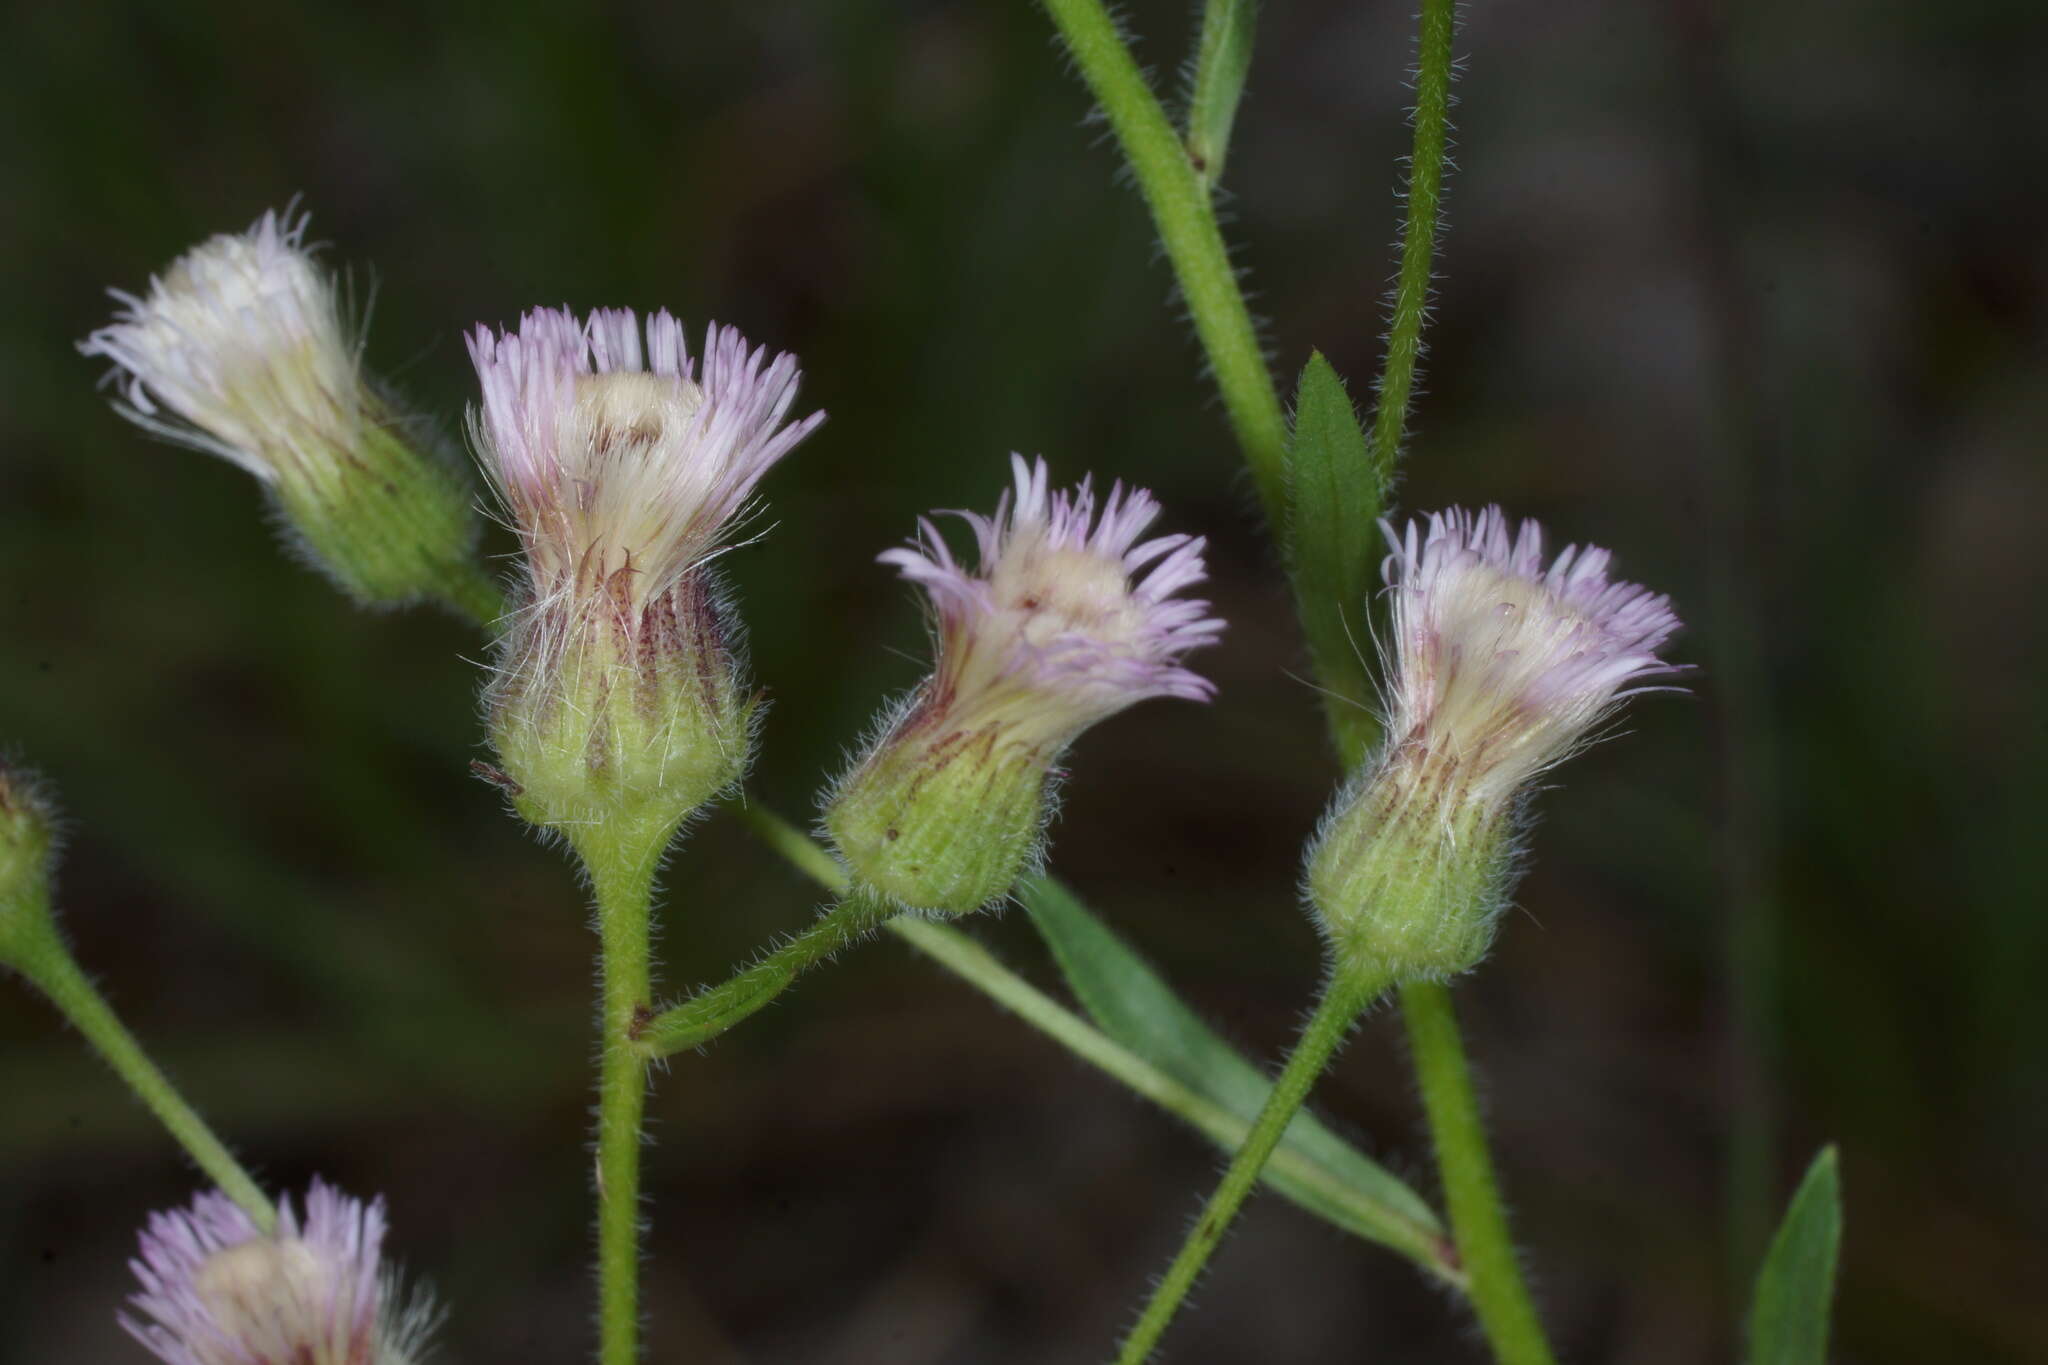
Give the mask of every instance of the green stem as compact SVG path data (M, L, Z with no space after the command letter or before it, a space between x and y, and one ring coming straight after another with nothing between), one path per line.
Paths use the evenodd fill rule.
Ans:
M1414 130L1407 198L1409 207L1370 450L1383 478L1391 474L1401 452L1426 318L1435 241L1438 229L1446 152L1455 23L1455 0L1422 0Z
M445 603L462 616L495 633L499 622L506 609L506 597L497 579L475 560L465 560L450 566L441 588Z
M599 1365L634 1365L638 1355L639 1190L643 1116L647 1086L646 1059L632 1041L652 1006L650 928L652 885L672 824L657 837L645 831L613 830L602 824L571 837L591 876L601 943L601 1050L597 1135L596 1196L598 1207Z
M665 1010L637 1032L637 1046L649 1058L662 1058L711 1040L771 1003L803 972L865 938L900 913L900 907L856 890L847 894L812 926L754 965L681 1004Z
M1252 1128L1243 1117L1186 1085L1105 1034L1010 969L969 936L950 926L907 915L889 920L886 929L979 990L1085 1062L1197 1128L1225 1150L1235 1151ZM1348 1209L1362 1225L1379 1228L1382 1242L1453 1288L1462 1288L1462 1275L1440 1233L1372 1200L1295 1148L1283 1147L1273 1154L1268 1169L1313 1187L1332 1203ZM824 848L756 801L732 809L760 839L790 863L831 890L845 890L845 872Z
M53 924L48 924L37 933L31 947L16 959L16 965L88 1041L153 1114L213 1183L267 1232L277 1225L274 1205L194 1109L149 1058L63 944Z
M1520 1270L1497 1184L1448 987L1438 983L1413 981L1401 987L1401 1001L1459 1254L1470 1281L1470 1298L1500 1365L1554 1365L1554 1359Z
M1142 1365L1150 1356L1271 1157L1315 1083L1364 1010L1386 985L1331 981L1266 1102L1223 1177L1119 1352L1118 1365Z
M1143 76L1100 0L1043 0L1082 75L1115 131L1153 217L1271 525L1284 525L1286 421L1213 210L1209 190L1191 164L1185 146Z

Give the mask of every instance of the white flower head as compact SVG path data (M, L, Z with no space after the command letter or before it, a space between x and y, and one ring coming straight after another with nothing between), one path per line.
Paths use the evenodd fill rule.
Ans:
M129 1264L143 1288L129 1300L138 1317L121 1316L122 1326L167 1365L412 1365L420 1359L435 1316L425 1301L402 1303L395 1277L381 1262L387 1220L381 1199L364 1205L316 1179L307 1193L304 1219L284 1200L275 1233L263 1234L244 1211L217 1190L200 1195L189 1208L153 1214L141 1235L139 1256Z
M717 552L763 476L824 420L822 411L788 424L801 376L795 357L752 348L734 328L709 327L701 366L690 357L681 324L664 310L647 317L643 330L631 309L597 310L584 322L565 309L527 312L516 332L478 328L468 342L482 384L483 404L473 424L487 468L519 531L537 596L590 587L626 573L634 603L654 601Z
M1014 491L1006 490L993 517L956 511L974 530L979 562L972 571L956 561L937 527L925 519L918 542L879 556L929 594L937 636L936 672L926 692L943 700L955 729L1005 725L1020 742L1060 748L1089 726L1146 698L1168 696L1206 702L1214 693L1214 684L1180 664L1186 652L1216 642L1225 626L1204 601L1175 596L1204 580L1203 539L1178 534L1139 540L1161 511L1150 492L1115 485L1099 509L1090 479L1071 491L1050 492L1047 464L1013 455Z
M228 458L268 484L283 478L316 476L342 452L354 451L370 407L363 389L359 344L343 324L333 280L314 259L304 240L308 216L268 211L245 233L214 235L152 279L145 296L110 290L122 306L115 320L80 343L81 353L111 360L124 416L160 436Z
M305 245L306 215L269 211L245 233L212 236L151 281L145 297L112 291L122 306L114 321L79 344L82 353L112 360L118 412L159 437L224 457L256 476L268 489L304 557L363 604L392 605L428 597L458 598L478 579L472 556L476 530L471 490L415 423L404 420L363 374L359 335L344 325L335 283Z
M1668 598L1608 576L1612 555L1602 548L1569 546L1546 563L1543 527L1529 518L1513 533L1499 507L1473 513L1457 508L1409 523L1403 531L1381 522L1393 550L1383 567L1393 605L1393 649L1388 718L1389 743L1420 745L1464 771L1475 799L1499 801L1572 753L1628 696L1655 689L1640 683L1682 671L1658 658L1657 651L1681 626Z

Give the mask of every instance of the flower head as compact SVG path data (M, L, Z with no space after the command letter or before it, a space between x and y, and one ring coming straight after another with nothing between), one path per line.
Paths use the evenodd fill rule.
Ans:
M363 602L399 602L444 591L453 565L465 563L474 538L468 490L449 462L426 450L362 373L360 340L343 321L335 283L304 244L307 216L271 211L242 234L216 234L152 279L145 297L111 290L121 307L114 320L79 343L81 353L111 360L121 414L159 437L223 456L268 486L313 562Z
M1014 491L1005 490L993 517L958 511L973 530L978 546L978 568L971 572L956 561L936 526L924 519L918 541L879 556L928 593L937 637L936 673L927 690L947 699L954 724L964 727L1004 726L1007 740L1057 751L1087 727L1146 698L1168 696L1204 701L1214 694L1214 684L1179 663L1186 652L1217 641L1224 627L1204 602L1174 595L1204 580L1203 540L1179 534L1139 541L1161 510L1149 492L1115 485L1100 507L1086 478L1072 493L1049 491L1047 464L1013 455Z
M596 310L583 322L566 310L536 309L525 315L516 333L477 328L469 343L484 401L475 425L487 468L515 521L536 596L576 592L618 580L627 598L638 607L657 599L716 552L763 475L823 421L823 412L786 425L801 377L795 357L753 348L733 328L709 328L701 368L691 359L681 324L664 310L647 317L643 331L632 309Z
M1071 492L1050 492L1046 465L1013 457L1015 490L1005 493L992 518L961 511L978 541L978 562L972 571L958 562L934 524L924 520L919 541L880 556L929 594L937 655L933 675L884 721L879 736L829 796L826 823L858 881L905 905L963 913L1004 895L1033 857L1048 813L1048 788L1058 756L1088 727L1148 697L1209 699L1214 685L1180 664L1187 651L1215 642L1224 627L1203 602L1175 595L1203 580L1202 541L1181 534L1140 540L1160 511L1150 493L1117 485L1099 505L1088 480Z
M202 1194L187 1208L152 1215L140 1237L139 1257L129 1264L143 1288L129 1300L138 1317L122 1316L122 1326L168 1365L409 1365L419 1359L433 1315L423 1302L401 1303L395 1278L380 1259L387 1221L381 1199L365 1205L316 1180L308 1191L303 1219L283 1200L276 1232L263 1234L244 1211L218 1190Z
M1393 549L1383 568L1393 605L1385 745L1360 778L1342 793L1310 849L1307 889L1343 960L1408 976L1444 977L1471 966L1484 953L1513 881L1518 810L1538 775L1571 755L1628 696L1660 688L1641 684L1680 671L1657 654L1680 625L1667 598L1609 576L1611 557L1603 548L1571 546L1546 561L1542 527L1530 519L1514 530L1497 507L1474 513L1455 508L1397 530L1381 523Z
M1655 653L1681 625L1667 597L1609 576L1611 553L1598 547L1569 546L1546 564L1543 527L1527 518L1514 533L1499 508L1475 513L1455 508L1397 530L1381 522L1393 550L1383 567L1393 604L1394 654L1388 729L1395 743L1423 743L1468 772L1478 799L1501 799L1568 755L1627 697L1646 690L1641 681L1680 672Z
M660 819L680 819L742 774L751 746L752 703L743 684L734 634L711 561L722 551L763 475L823 420L822 412L789 423L800 377L795 358L754 349L732 328L709 328L701 366L690 357L680 323L663 311L640 322L631 310L598 310L583 322L565 310L529 311L514 332L478 328L469 340L484 399L471 424L481 457L523 543L524 598L507 634L490 696L494 738L524 814L539 824L565 828L635 806Z

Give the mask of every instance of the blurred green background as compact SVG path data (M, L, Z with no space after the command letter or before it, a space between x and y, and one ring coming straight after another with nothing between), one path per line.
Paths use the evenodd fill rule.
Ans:
M458 333L539 303L662 305L800 352L828 426L770 481L775 534L729 560L773 705L756 785L797 815L883 698L916 678L917 608L873 557L928 507L988 505L1013 448L1156 487L1176 528L1206 533L1228 641L1200 661L1223 688L1213 707L1153 703L1093 734L1077 754L1054 865L1230 1034L1263 1059L1282 1052L1315 986L1317 941L1291 902L1299 848L1335 780L1280 579L1143 214L1031 4L123 6L88 1L12 8L0 135L0 741L53 779L71 817L62 902L80 955L195 1100L270 1181L297 1188L313 1172L392 1200L396 1251L447 1299L450 1360L564 1362L586 1354L590 944L576 878L472 779L480 639L441 614L359 615L277 550L254 485L224 462L150 443L109 413L73 343L182 249L300 194L332 259L375 301L369 359L454 435L473 384ZM1735 1359L1736 1269L1819 1142L1843 1144L1849 1224L1836 1357L1865 1362L2048 1360L2048 991L2043 699L2048 104L2041 9L2004 0L1915 5L1500 0L1470 6L1439 319L1401 498L1409 510L1495 500L1607 545L1686 614L1694 696L1646 699L1542 801L1534 867L1492 962L1458 990L1529 1264L1569 1359L1682 1365ZM652 1104L651 1362L1004 1363L1100 1359L1219 1167L1199 1141L891 941L867 946L701 1057L679 1058ZM1229 175L1231 230L1287 384L1315 345L1363 392L1376 365L1412 35L1409 6L1306 0L1269 6ZM191 1172L39 1000L0 989L0 1362L140 1361L112 1322L137 1224L191 1192ZM1189 1362L1481 1361L1478 1339L1407 1267L1270 1197L1251 1208L1172 1345ZM812 911L814 892L718 818L675 861L663 924L669 982L710 980ZM1324 1085L1323 1111L1432 1188L1396 1027L1380 1018ZM1192 32L1184 0L1129 5L1146 61L1170 76ZM1046 958L1016 914L974 930L1045 982Z

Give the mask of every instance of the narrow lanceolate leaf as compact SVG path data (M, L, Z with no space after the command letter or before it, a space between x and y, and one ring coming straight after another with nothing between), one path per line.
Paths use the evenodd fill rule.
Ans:
M1206 0L1186 123L1186 142L1193 167L1205 186L1214 187L1220 180L1228 149L1237 108L1241 100L1251 59L1257 0Z
M1768 1251L1757 1280L1749 1327L1749 1365L1824 1365L1841 1236L1842 1220L1837 1151L1831 1145L1817 1156L1795 1194Z
M1234 1147L1264 1104L1272 1083L1261 1070L1222 1039L1177 997L1150 965L1057 883L1035 877L1019 885L1019 896L1084 1008L1105 1033L1241 1121L1225 1127L1190 1114L1199 1127L1227 1148ZM1264 1175L1267 1183L1303 1208L1354 1234L1399 1250L1446 1279L1456 1279L1440 1220L1432 1208L1411 1189L1304 1111L1294 1120Z
M1327 691L1325 698L1346 767L1357 765L1378 738L1372 707L1374 690L1364 657L1372 639L1368 616L1376 566L1385 550L1378 524L1386 489L1386 472L1375 463L1343 381L1319 352L1313 354L1301 375L1287 460L1289 512L1286 534L1287 562L1316 673Z

